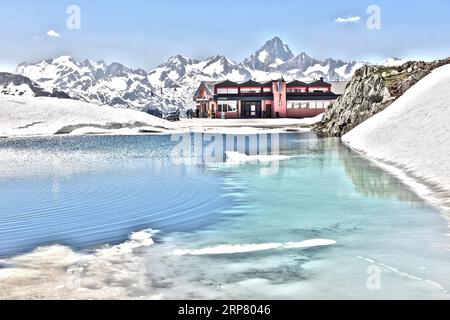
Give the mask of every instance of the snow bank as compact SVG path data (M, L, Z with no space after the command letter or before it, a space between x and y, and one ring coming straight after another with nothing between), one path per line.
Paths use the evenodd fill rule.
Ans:
M100 132L103 130L109 133L113 130L128 128L136 129L137 132L144 128L146 132L159 131L172 128L174 126L169 122L158 118L145 113L127 109L120 109L104 106L100 106L74 100L39 97L13 97L0 95L0 136L10 137L14 136L47 135L69 133L85 128L97 128ZM82 129L79 133L83 133Z
M344 136L342 140L352 148L365 154L370 158L390 164L401 169L416 178L422 179L427 183L437 186L446 192L450 191L450 76L450 64L436 69L409 90L389 107L360 125Z

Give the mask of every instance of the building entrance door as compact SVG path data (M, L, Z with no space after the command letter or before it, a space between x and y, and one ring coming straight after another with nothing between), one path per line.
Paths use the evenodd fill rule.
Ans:
M241 117L244 118L261 118L262 116L262 111L261 102L242 102L242 106Z
M272 105L270 104L266 104L265 107L265 118L271 118L272 116Z

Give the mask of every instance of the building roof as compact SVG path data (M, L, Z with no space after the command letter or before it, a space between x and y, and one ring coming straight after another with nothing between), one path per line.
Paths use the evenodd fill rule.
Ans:
M261 87L262 85L263 84L252 80L250 80L240 84L239 86L242 87Z
M331 84L326 82L321 79L322 80L317 80L313 82L308 84L308 86L331 86Z
M320 80L309 83L310 84L300 81L296 80L287 84L288 88L290 86L331 86L331 91L338 95L342 95L344 92L347 85L350 81L335 81L325 82ZM245 83L249 83L251 81L241 82L233 82L228 80L226 81L203 81L197 90L194 95L194 99L199 96L201 87L202 88L203 86L206 90L209 96L214 97L214 89L216 85L223 86L231 86L235 87L237 86L241 86ZM263 81L256 86L272 86L272 83L277 80L272 80L267 82Z
M219 87L235 87L239 86L239 84L235 82L229 81L231 80L226 80L226 81L218 83L214 86Z
M309 85L304 82L296 80L295 80L289 83L287 83L288 88L289 87L296 86L305 86L305 87Z
M214 86L222 81L202 81L200 85L194 95L194 99L200 95L200 91L202 87L204 87L209 95L212 97L214 96Z

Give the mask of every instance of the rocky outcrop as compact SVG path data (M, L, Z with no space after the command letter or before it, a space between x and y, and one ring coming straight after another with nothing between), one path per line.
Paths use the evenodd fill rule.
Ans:
M374 115L386 108L402 95L410 88L436 68L450 63L450 58L447 59L436 61L430 63L419 61L412 61L396 67L376 66L366 66L356 71L352 79L345 89L345 93L340 97L328 108L322 121L313 128L320 132L337 136L343 135Z

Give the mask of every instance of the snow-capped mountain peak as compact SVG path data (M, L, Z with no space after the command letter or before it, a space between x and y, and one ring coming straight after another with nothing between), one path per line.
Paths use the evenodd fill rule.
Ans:
M54 88L69 93L71 97L94 103L145 110L151 108L156 108L166 111L177 109L196 108L192 98L194 93L202 81L218 81L226 79L233 81L245 81L253 78L261 81L283 77L287 80L296 79L302 80L323 77L328 80L348 80L358 68L365 64L357 62L346 62L329 58L322 60L316 59L303 52L295 56L286 44L277 36L268 41L257 51L241 63L235 61L223 55L216 55L202 60L190 58L182 55L174 55L148 73L141 69L133 69L116 62L108 64L101 60L96 62L88 60L78 62L72 57L67 55L34 63L25 63L18 66L17 73L27 77L49 91Z
M265 71L268 72L272 71L285 62L294 57L293 53L287 45L283 43L279 37L274 37L274 38L266 42L256 53L252 55L243 62L243 65L247 68L251 70Z

